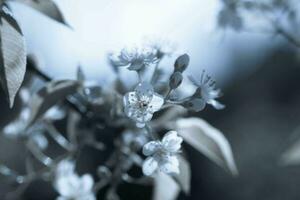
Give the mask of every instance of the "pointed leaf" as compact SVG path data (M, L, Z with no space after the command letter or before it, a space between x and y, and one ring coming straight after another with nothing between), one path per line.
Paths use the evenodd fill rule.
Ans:
M171 176L170 176L160 172L156 174L154 178L154 189L153 200L175 200L177 197L180 191L180 189L178 185Z
M232 151L230 145L228 141L221 132L213 127L205 121L199 118L188 118L182 119L177 120L175 125L177 130L179 134L183 137L184 141L188 143L200 152L202 153L217 164L233 174L233 175L237 175L238 171L234 160Z
M68 26L70 27L67 23L64 17L59 8L53 0L18 0L16 1L27 5L47 16L52 19L58 22Z
M0 35L1 39L0 43L1 47L1 52L0 59L1 63L0 70L0 77L1 85L8 97L10 106L11 107L13 106L15 97L23 81L26 69L26 51L24 38L21 31L20 27L16 21L9 12L7 8L4 7L0 14L0 18L1 22L0 27Z
M297 141L283 153L280 159L280 164L285 165L299 165L300 163L300 140Z
M30 102L30 111L31 109L30 117L28 122L28 126L32 125L35 121L41 117L45 112L60 101L65 99L68 95L74 94L76 92L80 85L78 81L68 80L62 80L60 81L53 81L49 83L38 91L32 98Z
M179 155L178 157L179 163L179 167L180 173L175 175L174 174L174 178L177 182L183 192L188 195L190 194L191 184L191 170L189 162L182 156Z

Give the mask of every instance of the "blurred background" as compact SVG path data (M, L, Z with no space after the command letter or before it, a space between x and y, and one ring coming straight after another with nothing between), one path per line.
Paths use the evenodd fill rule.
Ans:
M186 145L192 165L192 189L191 196L187 197L183 195L179 198L194 200L242 200L295 200L300 198L299 186L300 182L300 167L282 167L278 162L281 152L298 136L294 132L300 124L300 61L299 52L283 38L261 33L238 32L228 29L224 30L217 26L217 17L222 5L219 0L200 1L196 0L151 0L56 0L72 29L66 27L19 3L10 4L24 32L29 53L34 53L38 56L42 69L54 78L74 78L77 66L81 65L88 78L103 84L113 79L113 73L107 62L107 53L124 46L139 43L149 36L166 38L176 44L178 52L187 52L191 58L191 64L188 73L193 74L201 73L202 69L206 69L216 80L224 92L224 96L221 100L226 106L226 110L218 111L208 108L199 115L223 132L231 144L240 173L239 177L233 178L213 163L190 147ZM0 159L22 170L22 156L18 154L19 146L1 138L0 145ZM1 97L1 125L5 124L11 117L11 111L7 108L5 100ZM145 199L143 193L137 194L135 189L125 191L124 199ZM38 188L46 190L42 183L38 183L24 195L24 199L36 199L32 193ZM54 199L50 190L48 197L46 192L42 199ZM9 190L11 186L2 184L0 191Z

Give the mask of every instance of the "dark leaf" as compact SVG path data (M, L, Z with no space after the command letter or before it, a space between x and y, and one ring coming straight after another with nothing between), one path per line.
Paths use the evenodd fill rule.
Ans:
M3 9L0 14L1 20L0 28L1 36L1 54L0 56L1 60L0 79L2 87L7 95L9 100L10 107L13 107L15 97L23 81L26 70L26 51L24 38L20 28L16 21L9 12L7 8L3 6Z
M180 136L182 136L185 142L186 142L202 153L210 159L234 175L238 175L238 172L230 145L228 141L221 132L213 127L205 121L199 118L187 118L185 119L180 119L175 122L175 126Z
M15 0L18 2L25 4L42 13L52 19L56 21L65 25L69 26L59 8L53 0Z

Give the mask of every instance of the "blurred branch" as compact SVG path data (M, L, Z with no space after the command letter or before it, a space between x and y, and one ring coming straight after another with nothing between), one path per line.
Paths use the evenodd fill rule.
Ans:
M39 70L35 67L33 65L29 64L28 66L27 64L27 70L28 70L35 74L41 78L46 81L52 81L52 79L47 75ZM89 118L89 115L84 111L80 109L79 108L74 102L72 99L74 98L69 98L65 100L68 106L69 106L74 110L79 113L82 117L86 117Z

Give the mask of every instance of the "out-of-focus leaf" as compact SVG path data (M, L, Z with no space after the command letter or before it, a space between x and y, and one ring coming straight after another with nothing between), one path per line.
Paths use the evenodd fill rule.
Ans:
M285 165L299 165L300 163L300 140L297 141L283 153L280 159L280 164Z
M176 59L174 66L175 67L175 71L181 72L185 71L189 64L190 60L189 56L186 54L184 54L180 56Z
M59 81L53 81L47 84L36 93L32 98L30 102L30 112L31 110L30 117L28 122L28 126L32 125L36 120L40 117L50 108L56 104L60 101L65 99L68 95L74 94L78 89L80 85L78 81L68 80L63 80Z
M243 21L241 17L239 15L235 9L232 9L226 8L222 10L221 10L218 15L218 25L222 28L226 28L228 27L233 29L236 31L238 31L242 29L243 25Z
M79 66L77 69L77 80L83 83L86 79L85 76L84 72L83 72L81 67Z
M1 64L0 71L0 78L1 84L9 100L10 107L13 107L15 97L23 81L26 70L26 51L24 38L20 28L17 22L9 12L7 8L3 7L3 9L0 13L0 18L1 22L0 27L0 32L1 42L0 40L1 49L0 60Z
M175 122L176 130L178 131L179 135L183 137L184 141L188 143L196 149L202 153L217 164L224 168L226 170L230 172L234 175L238 175L238 172L230 145L228 141L220 131L213 127L205 121L199 118L187 118L183 119L180 119Z
M178 185L172 177L163 173L159 172L160 173L157 173L154 179L154 189L153 200L175 200L177 197L180 191L180 189Z
M52 19L56 21L65 25L69 26L59 8L53 0L15 0L18 2L25 4L42 13Z
M184 193L188 195L190 194L191 184L191 170L189 162L182 156L179 155L178 157L179 163L179 167L180 173L173 176L178 183Z

